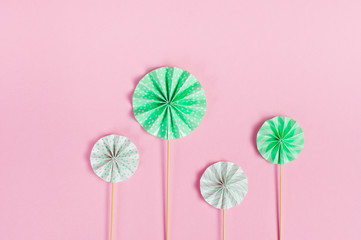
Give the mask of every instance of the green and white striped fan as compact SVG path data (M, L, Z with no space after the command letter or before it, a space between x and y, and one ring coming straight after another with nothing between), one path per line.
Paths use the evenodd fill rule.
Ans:
M277 116L265 122L260 129L257 135L257 147L261 155L267 160L275 164L285 164L292 161L297 158L297 157L303 148L304 144L304 134L301 128L298 123L294 120L290 118L286 117L281 117Z
M90 158L92 168L96 174L106 182L112 182L112 189L111 212L111 226L110 239L113 240L113 226L114 192L114 187L115 183L120 182L126 180L132 176L135 172L138 166L139 162L139 156L138 151L135 145L127 138L122 136L114 135L109 135L98 140L95 144L92 150Z
M200 180L200 190L202 195L207 202L215 208L222 209L223 217L223 239L225 239L225 210L236 206L242 202L247 193L248 189L248 179L245 174L240 167L235 164L231 162L222 161L214 164L207 168L203 174Z
M268 161L275 164L279 164L279 219L279 236L282 240L282 170L282 165L290 162L296 159L302 150L304 146L304 135L303 131L297 122L290 118L277 116L264 122L257 135L257 146L258 150L263 157Z

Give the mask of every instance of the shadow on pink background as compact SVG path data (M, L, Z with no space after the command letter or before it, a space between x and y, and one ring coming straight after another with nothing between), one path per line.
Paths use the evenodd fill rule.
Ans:
M206 166L221 160L232 161L242 167L249 179L249 191L243 203L227 212L226 239L277 239L277 169L258 154L255 144L256 134L263 121L276 115L285 115L297 120L305 132L305 147L298 159L284 167L283 202L283 239L302 240L307 239L360 240L361 196L361 124L361 54L360 1L178 1L46 1L14 1L2 0L0 4L0 219L1 239L56 240L70 239L105 240L109 238L111 186L95 175L90 167L89 156L93 144L101 137L112 133L127 136L137 145L141 158L139 168L132 178L116 185L115 224L115 239L164 239L164 179L166 142L151 136L133 119L131 98L136 85L144 74L155 68L168 65L180 67L189 71L199 79L206 93L208 106L204 120L198 128L185 138L171 141L171 240L197 239L221 240L221 212L207 204L199 194L199 179Z

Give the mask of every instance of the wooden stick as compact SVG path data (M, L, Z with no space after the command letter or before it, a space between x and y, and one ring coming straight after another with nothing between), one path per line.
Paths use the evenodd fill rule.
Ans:
M113 215L114 203L114 187L115 183L112 183L112 192L111 207L111 226L110 239L113 240L113 217L114 213Z
M280 169L279 182L279 239L281 240L282 238L282 166L280 163L279 167L280 165L279 171Z
M167 143L167 175L166 198L166 240L169 240L169 177L170 159L170 140L168 140Z
M223 208L222 212L223 210L223 240L225 240L225 211Z

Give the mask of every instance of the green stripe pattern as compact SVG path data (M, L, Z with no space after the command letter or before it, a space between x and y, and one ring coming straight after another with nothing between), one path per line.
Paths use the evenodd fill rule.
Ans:
M265 122L260 129L257 135L257 146L258 150L263 157L267 160L275 164L285 164L292 161L298 157L304 146L304 135L303 131L299 125L296 121L290 118L277 116Z
M135 117L140 124L146 131L155 136L166 140L182 138L194 130L201 122L206 110L206 99L204 91L200 83L193 75L186 71L175 67L162 67L148 73L141 79L136 88L133 97L133 110Z
M224 161L222 161L214 164L207 168L201 178L200 183L200 187L201 193L205 200L211 205L216 208L221 209L228 209L236 206L241 203L245 196L248 190L248 179L245 174L240 167L233 163Z
M138 166L139 160L139 156L138 151L135 145L127 138L122 136L114 135L109 135L98 140L95 144L92 150L90 159L92 168L97 175L101 178L106 181L115 183L123 181L131 177L135 172Z

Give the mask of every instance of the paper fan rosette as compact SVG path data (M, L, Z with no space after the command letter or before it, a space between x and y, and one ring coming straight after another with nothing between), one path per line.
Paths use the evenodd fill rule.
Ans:
M266 160L279 165L279 198L278 196L279 204L279 225L279 238L282 239L282 168L281 166L292 161L296 159L302 150L304 146L304 135L303 131L299 125L296 121L290 118L277 116L273 118L266 121L262 126L259 131L257 135L257 148L260 153Z
M294 120L290 118L286 117L281 117L277 116L265 122L260 129L257 135L257 147L261 155L267 160L275 164L285 164L292 161L297 158L297 157L303 148L304 144L304 134L301 128L298 123Z
M200 190L202 195L207 202L215 208L222 209L223 215L223 239L225 239L225 210L236 206L242 202L247 193L248 189L248 179L245 174L240 167L233 163L229 162L222 161L214 164L207 168L203 174L200 180Z
M233 163L229 162L222 161L214 164L207 168L201 178L200 183L201 194L208 203L214 207L220 209L228 209L236 206L241 203L245 196L248 190L248 180L245 174L240 167Z
M186 71L175 67L162 67L148 73L141 79L135 90L133 97L133 109L135 117L140 124L149 133L157 137L168 140L181 138L187 135L195 129L201 122L205 113L206 107L206 99L204 91L200 83L193 75Z
M131 177L135 172L137 168L139 161L139 155L136 147L128 138L116 135L111 135L104 137L97 141L92 150L90 159L92 167L95 173L105 181L115 183L123 181Z
M170 154L170 140L184 137L190 133L199 126L204 116L206 109L206 99L204 91L199 81L190 73L182 69L175 67L162 67L154 70L145 75L139 82L133 95L133 110L135 118L144 129L149 133L159 138L167 140L167 175L166 206L166 239L169 240L169 176Z
M135 145L127 138L122 136L114 135L109 135L98 140L95 144L91 152L90 161L95 174L107 182L112 182L112 190L111 213L111 229L110 236L111 240L113 239L113 216L114 194L114 187L115 183L120 182L126 180L132 176L135 172L138 166L139 162L139 156L138 151Z

